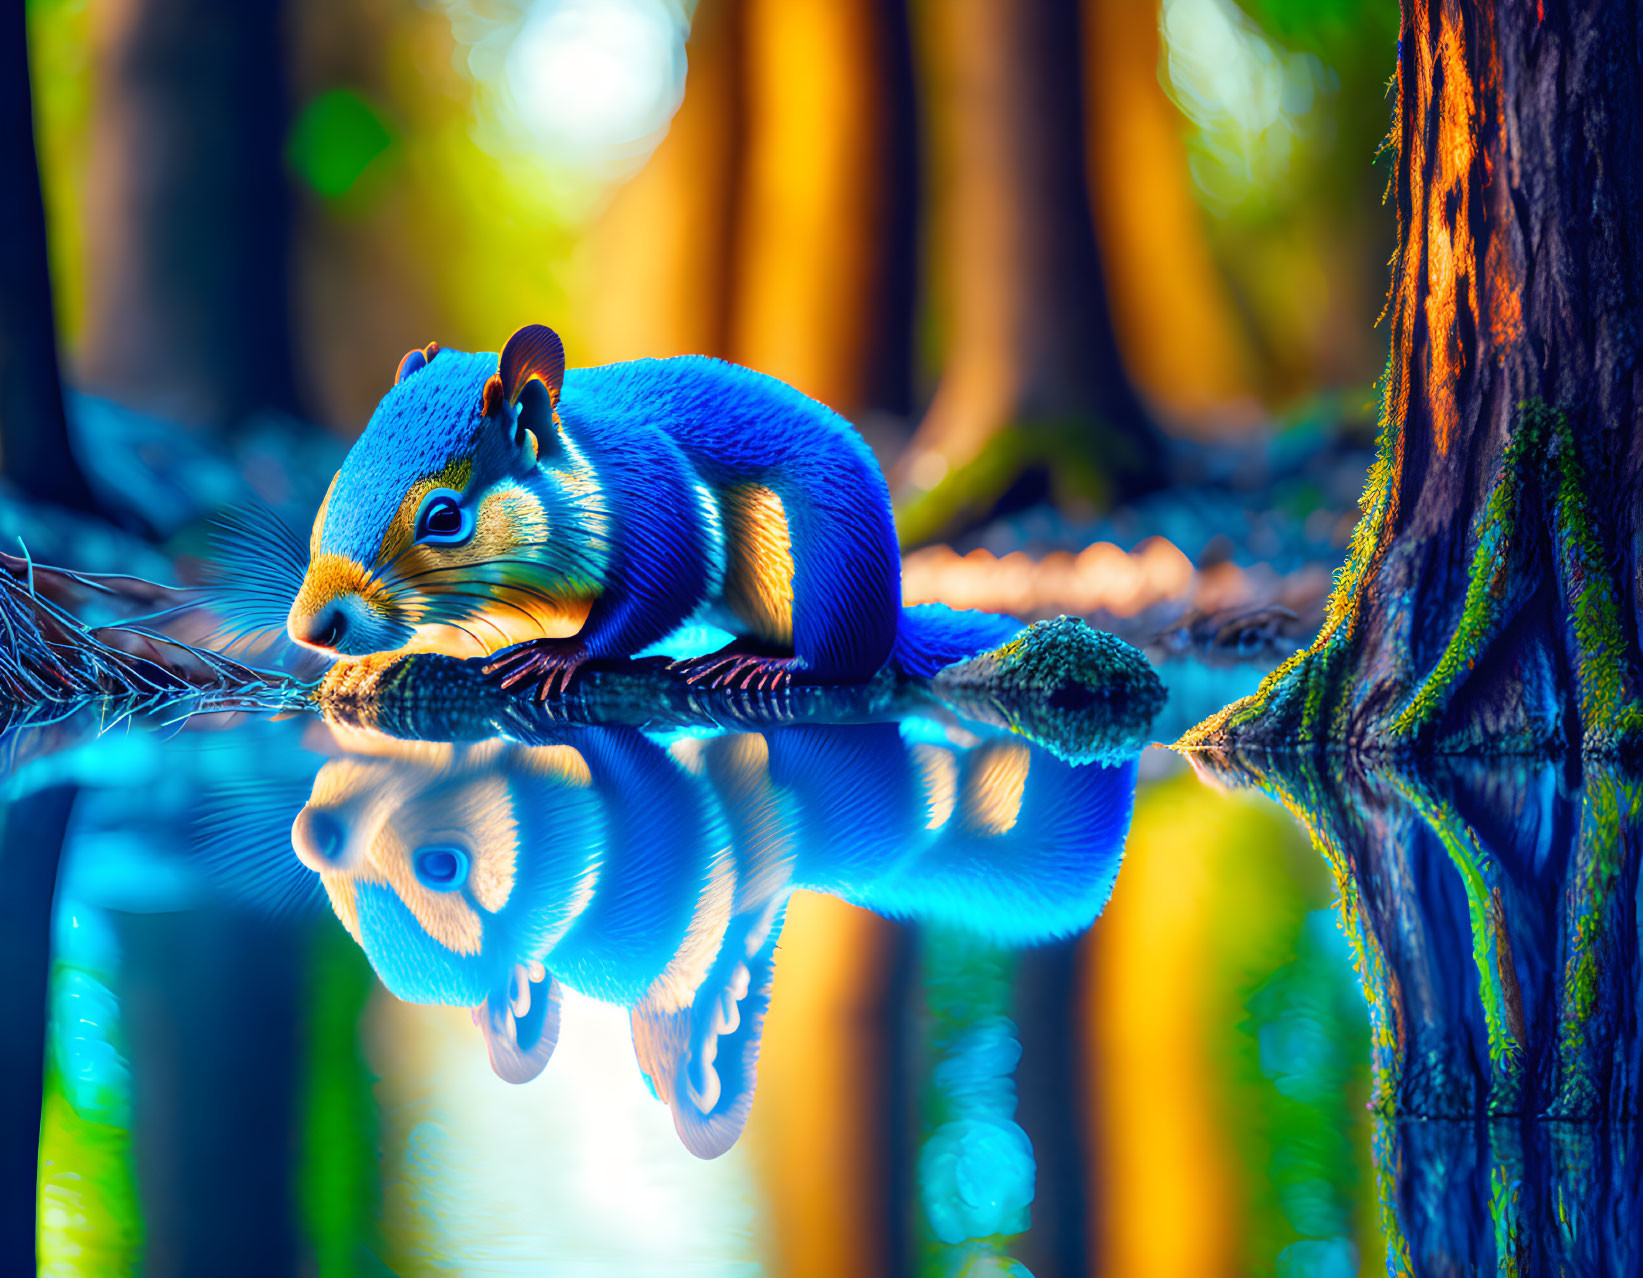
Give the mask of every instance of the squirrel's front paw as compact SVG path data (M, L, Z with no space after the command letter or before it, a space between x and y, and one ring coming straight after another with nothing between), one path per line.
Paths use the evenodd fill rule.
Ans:
M483 668L486 674L500 675L500 686L506 690L528 680L541 679L537 694L538 700L545 700L556 691L563 696L580 669L590 657L580 641L559 639L543 639L525 642L504 650L491 659Z
M385 652L356 657L343 657L334 662L325 673L321 682L321 698L344 699L370 695L376 691L382 675L390 668L405 659L405 654L398 652Z

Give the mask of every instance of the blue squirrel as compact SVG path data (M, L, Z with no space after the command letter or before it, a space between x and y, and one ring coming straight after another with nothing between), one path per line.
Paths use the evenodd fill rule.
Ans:
M362 735L321 769L289 832L296 872L314 877L390 992L407 1001L470 1007L498 1075L522 1083L542 1072L556 1044L563 988L628 1008L639 1065L691 1152L711 1158L731 1147L748 1118L785 907L795 889L826 893L887 916L960 927L1004 945L1031 945L1081 932L1101 912L1115 884L1132 807L1136 765L1074 766L1012 738L959 745L917 719L908 723L802 724L666 741L629 727L569 727L541 745L493 741L451 747Z
M589 660L631 657L693 622L719 625L738 637L726 649L674 664L696 686L756 688L865 681L885 667L920 677L1006 641L1021 628L1012 618L900 602L900 564L887 486L870 451L845 419L777 379L714 358L687 356L567 370L560 338L544 326L514 332L498 356L428 347L411 351L331 485L313 524L306 573L285 621L292 639L331 656L361 656L419 649L488 657L505 686L538 680L541 696L564 689Z

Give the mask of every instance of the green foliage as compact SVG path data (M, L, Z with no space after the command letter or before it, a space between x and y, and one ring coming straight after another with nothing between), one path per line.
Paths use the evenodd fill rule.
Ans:
M1311 52L1333 65L1371 63L1376 77L1384 72L1384 47L1397 40L1399 23L1398 5L1382 0L1244 0L1244 8L1266 29L1292 47Z
M341 929L327 926L316 930L312 944L307 997L308 1047L303 1086L301 1147L297 1191L301 1219L312 1250L317 1278L347 1278L376 1270L367 1264L377 1244L379 1175L373 1079L363 1059L358 1029L376 980L361 951Z
M287 145L287 158L292 170L318 194L335 202L352 192L368 169L392 146L393 138L377 111L359 92L341 87L318 94L300 112L293 123Z

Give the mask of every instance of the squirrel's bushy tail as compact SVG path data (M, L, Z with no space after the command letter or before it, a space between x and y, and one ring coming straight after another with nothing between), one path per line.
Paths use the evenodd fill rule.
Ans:
M967 659L1004 643L1021 631L1023 624L1011 617L971 610L959 611L937 602L904 607L901 612L890 664L902 674L917 677L930 677L947 665Z

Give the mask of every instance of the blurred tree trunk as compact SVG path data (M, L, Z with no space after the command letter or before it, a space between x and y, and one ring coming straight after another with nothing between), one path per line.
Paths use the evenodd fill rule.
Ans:
M772 1220L770 1270L794 1278L831 1278L845 1274L870 1278L904 1272L902 1240L906 1226L892 1192L903 1136L895 1085L899 1043L893 1011L903 1005L909 973L906 932L895 924L826 895L804 892L788 901L781 948L790 956L804 953L809 963L778 962L759 1062L758 1092L744 1139Z
M98 508L72 453L61 390L44 216L35 145L24 4L10 5L0 36L0 103L10 124L0 136L0 473L27 496L86 511Z
M1118 355L1086 188L1079 0L949 0L919 9L933 153L930 166L937 313L951 316L937 392L897 477L903 494L941 487L905 510L904 538L913 542L983 514L1023 467L1053 451L1058 471L1084 461L1108 498L1138 492L1161 481L1163 447ZM998 437L1009 449L1038 451L1039 457L982 455Z
M1258 363L1228 288L1212 256L1202 210L1192 191L1181 114L1159 84L1159 17L1157 4L1132 0L1083 0L1083 45L1086 69L1086 127L1089 185L1118 347L1135 381L1161 416L1191 432L1213 435L1232 427L1251 425L1262 413L1257 399Z
M77 365L83 383L124 403L186 422L224 427L260 410L298 412L288 294L290 198L282 159L288 116L281 0L98 0L95 24L97 88L87 200L88 322Z
M220 1278L222 1274L285 1275L297 1272L295 1170L299 1128L297 1124L299 935L293 926L215 908L115 916L123 958L122 1005L133 1085L133 1146L144 1228L144 1273L182 1278Z
M1351 552L1317 641L1271 677L1255 697L1231 706L1183 738L1183 745L1254 744L1523 753L1567 746L1598 752L1625 751L1643 742L1639 689L1639 578L1643 566L1643 224L1643 72L1638 63L1639 0L1589 0L1543 7L1488 0L1405 0L1399 57L1394 188L1400 238L1389 305L1392 335L1380 450Z
M736 360L770 373L854 418L869 406L906 410L909 388L914 251L911 211L914 180L910 60L903 4L889 0L746 0L747 26L742 63L746 86L746 166L742 183L731 346Z
M573 362L593 364L692 353L728 357L730 349L732 281L737 195L741 184L743 116L741 74L745 0L702 0L693 19L687 48L689 67L685 96L665 139L639 173L621 188L590 234L589 268L578 309L584 316L588 350L572 352Z
M620 190L592 233L586 292L588 363L695 352L729 357L782 378L851 416L876 409L905 415L910 405L912 312L917 273L912 72L904 6L875 0L704 0L692 24L687 94L666 138L646 166Z

